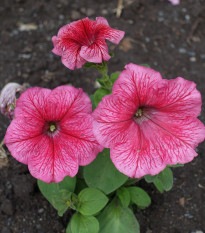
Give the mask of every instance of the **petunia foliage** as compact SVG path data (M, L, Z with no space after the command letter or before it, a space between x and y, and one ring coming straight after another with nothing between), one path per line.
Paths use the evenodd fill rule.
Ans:
M0 104L1 112L12 120L5 135L5 143L11 154L18 161L27 165L32 176L38 179L38 187L44 196L58 212L59 216L63 216L69 209L75 211L68 223L65 233L140 233L140 227L134 213L151 205L151 194L144 189L144 182L155 186L160 193L170 190L174 184L172 167L180 167L191 161L198 155L195 149L205 138L205 126L198 118L202 104L200 92L196 88L196 84L181 77L169 80L163 79L160 73L152 69L147 65L127 64L122 72L109 74L107 61L113 56L109 51L106 40L118 44L124 36L124 32L110 27L106 19L98 16L95 21L85 18L63 26L52 39L54 47L52 51L57 55L61 56L62 63L68 68L72 70L82 67L96 69L102 76L96 80L99 84L99 88L90 97L81 89L66 85L57 87L52 90L46 88L36 87L27 88L18 84L8 84L2 91L0 98ZM17 92L21 95L18 99Z

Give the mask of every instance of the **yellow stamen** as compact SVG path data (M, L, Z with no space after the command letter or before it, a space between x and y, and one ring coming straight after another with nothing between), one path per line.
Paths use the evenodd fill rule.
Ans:
M53 132L55 131L56 127L54 124L51 124L50 127L50 131Z

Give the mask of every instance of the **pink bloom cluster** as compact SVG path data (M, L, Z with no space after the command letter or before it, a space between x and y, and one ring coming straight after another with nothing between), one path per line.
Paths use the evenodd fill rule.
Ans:
M62 56L62 63L68 68L72 70L76 68L81 68L86 62L101 63L110 59L110 56L108 52L108 47L105 40L107 39L113 43L118 44L123 37L125 32L118 30L110 28L106 19L102 17L97 17L95 21L85 18L81 20L75 21L69 24L62 27L59 31L57 36L53 36L52 40L54 45L53 53L57 55Z
M79 165L86 165L93 161L97 155L103 148L96 142L92 129L92 124L93 120L91 116L92 108L90 98L80 89L76 89L70 86L61 86L52 90L35 87L36 88L30 88L21 95L17 102L14 114L15 118L11 123L7 130L5 138L5 143L13 156L19 161L28 165L31 174L35 177L49 183L54 181L59 182L67 175L72 177L76 175L78 171Z
M195 83L186 80L180 77L170 80L163 79L159 73L151 69L133 64L127 64L114 85L112 94L104 97L95 110L93 114L94 120L93 126L95 135L98 142L105 147L110 148L111 158L117 169L130 177L134 177L139 178L147 174L155 175L164 169L167 165L171 165L179 163L182 164L189 162L197 155L195 149L199 143L203 141L205 137L205 127L197 118L201 110L201 96L199 91L197 91Z
M198 154L194 151L198 144L205 139L205 127L197 118L201 110L201 95L196 89L196 84L179 77L172 80L163 79L159 73L149 68L133 64L125 65L125 69L114 84L112 94L104 97L92 114L92 107L90 99L82 90L67 86L61 86L52 90L40 88L30 88L21 95L16 104L15 117L8 128L5 138L5 142L12 155L20 162L27 164L32 175L46 182L60 182L67 175L72 177L77 174L79 165L83 166L92 162L103 147L110 148L111 159L119 171L131 177L139 178L147 174L156 175L167 166L179 163L183 164L192 160ZM62 56L62 63L70 69L79 68L86 62L100 63L110 59L106 39L117 44L124 37L124 32L110 28L106 20L101 17L97 17L95 22L87 18L68 24L60 29L57 36L52 37L54 45L53 53ZM3 98L8 95L3 96L1 108L5 108L8 98ZM14 92L12 92L9 101L14 99Z

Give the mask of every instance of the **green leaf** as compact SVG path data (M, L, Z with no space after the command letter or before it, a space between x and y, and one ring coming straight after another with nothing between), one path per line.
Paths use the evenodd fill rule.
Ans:
M151 67L147 64L140 64L140 65L145 67L149 68Z
M68 225L67 224L66 233L73 233L71 230L71 220Z
M143 208L148 207L151 203L151 199L149 195L148 196L147 192L142 189L138 187L128 187L127 189L129 190L131 198L131 202L132 202L138 206L138 207Z
M70 228L71 230L72 231L67 231L66 229L66 233L98 233L99 231L99 223L97 219L95 217L91 216L86 216L79 214L81 213L77 213L72 216L71 221L67 228Z
M104 149L103 152L99 153L96 159L90 164L88 166L84 167L84 177L86 182L89 187L97 188L101 190L106 194L108 194L114 191L118 188L125 183L128 178L128 177L118 171L115 167L110 158L109 151L109 149Z
M110 77L111 83L112 81L113 85L118 78L120 74L119 72L115 72L117 73L112 73Z
M172 188L173 184L173 174L170 168L165 168L162 172L158 174L156 179L154 180L154 184L156 187L160 192L167 191L168 191Z
M90 97L92 105L92 111L94 111L96 107L94 101L94 95L90 95L89 97Z
M99 233L140 233L138 221L130 208L121 206L117 199L114 199L103 211L98 217L100 228Z
M72 178L68 176L64 178L64 180L58 183L46 183L40 180L38 180L38 186L41 192L44 196L54 207L54 208L58 210L61 216L64 209L66 211L69 207L66 203L67 200L68 202L70 197L71 199L71 192L73 192L75 188L76 182L76 177ZM64 207L62 206L63 204L61 203L64 203Z
M128 189L124 187L121 187L121 188L117 190L117 195L119 198L123 207L128 207L130 203L130 194Z
M67 211L71 204L71 197L72 193L66 190L61 190L55 195L53 195L52 200L53 206L58 210L58 214L59 216L63 216L63 214Z
M158 191L162 193L165 191L161 182L159 179L156 179L154 182L154 184Z
M152 175L147 175L145 176L144 177L146 182L149 183L155 182L154 181L157 177L157 175L151 176Z
M112 52L111 52L108 54L112 57L114 57L114 53Z
M96 108L98 104L102 99L105 95L109 95L111 92L108 90L104 88L100 88L95 92L94 97L94 101Z
M100 190L93 188L85 188L87 189L83 189L78 195L78 198L79 202L77 208L77 209L81 214L86 215L93 215L97 213L102 209L104 208L104 207L107 203L109 199L107 198L105 194L103 194Z
M180 167L184 167L184 164L177 164L173 165L169 165L166 167L174 167L172 168Z
M46 183L40 180L38 180L38 186L43 195L50 201L52 197L52 195L59 191L59 190L64 189L71 192L74 192L76 184L76 177L70 178L72 177L66 176L63 181L62 181L58 183L52 182L54 183Z

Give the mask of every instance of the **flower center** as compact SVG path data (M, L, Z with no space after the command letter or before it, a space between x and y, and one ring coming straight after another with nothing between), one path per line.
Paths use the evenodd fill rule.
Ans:
M49 122L49 125L48 132L53 133L57 130L56 122Z
M141 108L140 107L134 115L134 118L138 118L142 116L143 114L143 109Z
M45 135L50 136L48 137L53 137L59 134L60 130L60 121L46 121L42 129L42 133Z
M56 128L55 125L51 124L53 125L50 125L50 131L53 132L54 132Z

